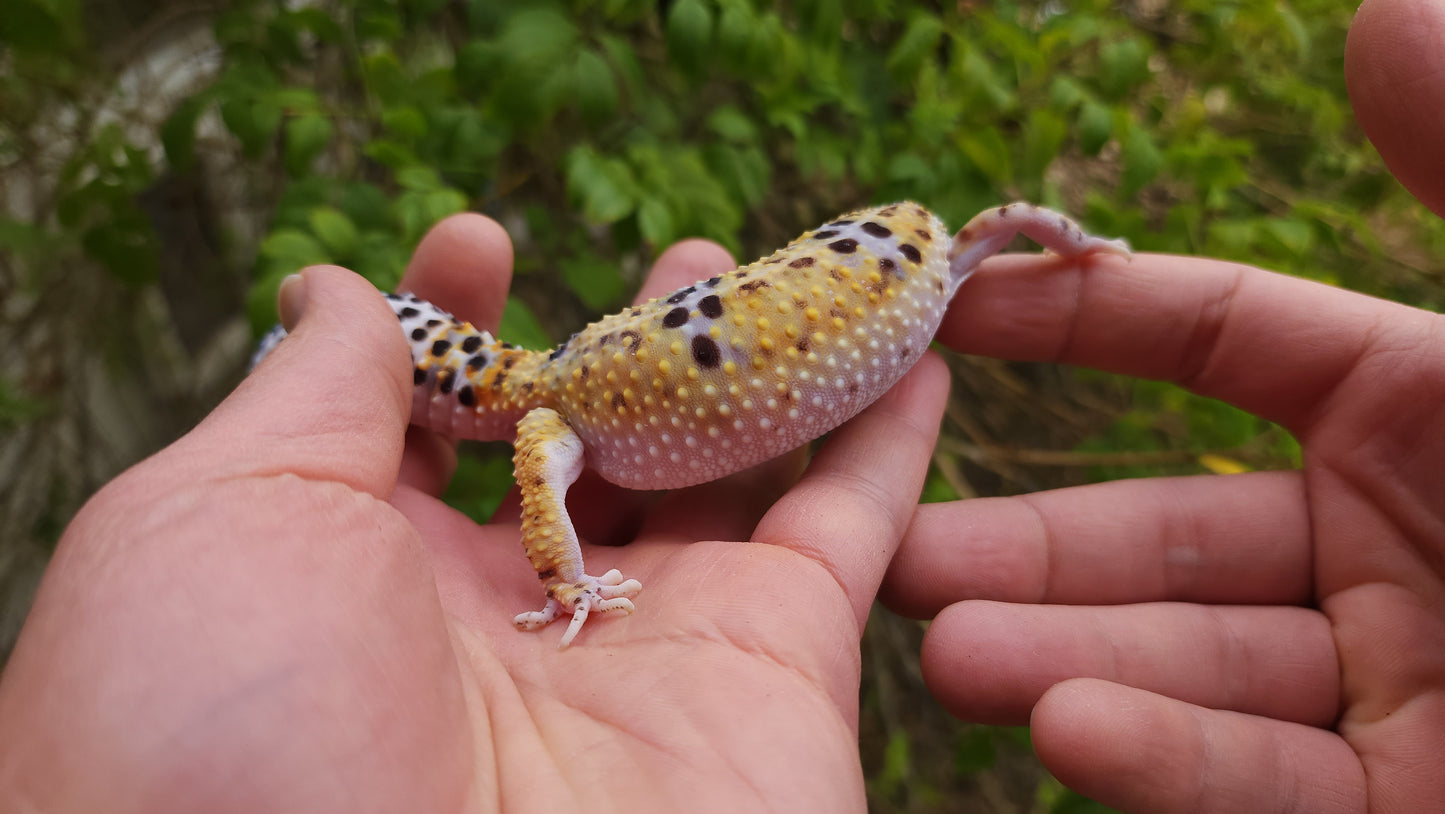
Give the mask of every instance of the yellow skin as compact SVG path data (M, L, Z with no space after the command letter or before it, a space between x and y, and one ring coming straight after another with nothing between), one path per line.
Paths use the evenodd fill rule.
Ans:
M882 395L919 361L953 297L980 262L1022 232L1061 256L1077 257L1093 253L1128 254L1125 244L1088 236L1070 218L1023 202L997 207L975 217L950 241L942 221L917 204L905 202L847 213L805 234L780 251L731 272L719 274L594 322L548 353L510 346L412 295L387 295L413 351L413 422L456 438L515 441L515 474L523 499L522 543L548 595L544 609L515 617L520 630L539 629L565 613L573 618L558 647L567 647L591 612L630 613L641 583L614 570L595 578L585 572L579 541L565 505L566 490L587 467L615 484L637 489L675 489L715 480L793 450L843 423Z

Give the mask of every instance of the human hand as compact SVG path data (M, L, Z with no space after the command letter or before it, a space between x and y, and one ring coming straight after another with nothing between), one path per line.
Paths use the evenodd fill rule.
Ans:
M1175 382L1254 412L1290 428L1304 448L1303 471L1117 482L1022 496L921 507L884 584L885 602L906 613L936 617L923 646L925 680L944 704L962 718L993 723L1030 723L1038 756L1065 784L1117 809L1155 812L1413 812L1439 809L1445 791L1445 432L1445 329L1439 316L1243 266L1208 260L1142 255L1129 264L1101 258L1085 271L1055 269L1030 259L1000 258L969 280L939 337L960 350L1017 359L1050 360ZM1439 113L1445 92L1445 12L1438 3L1374 1L1363 8L1351 34L1350 81L1362 122L1398 175L1424 201L1445 215L1445 120Z
M879 581L914 508L941 412L948 374L936 357L926 358L897 388L832 436L797 484L798 457L658 499L587 481L572 489L572 512L584 539L637 538L627 548L586 548L587 560L640 577L646 587L634 616L596 620L565 653L555 649L561 628L520 634L511 617L540 606L543 594L519 545L514 501L501 522L479 527L437 499L451 472L451 446L418 430L403 442L411 396L411 365L394 317L369 285L339 268L312 268L283 294L283 311L303 313L290 338L195 431L115 480L89 502L64 535L0 687L0 810L265 811L863 810L863 780L857 752L858 637ZM403 285L485 328L496 327L510 273L510 245L496 223L464 215L441 224L420 246ZM689 241L660 258L644 297L733 267L712 244Z

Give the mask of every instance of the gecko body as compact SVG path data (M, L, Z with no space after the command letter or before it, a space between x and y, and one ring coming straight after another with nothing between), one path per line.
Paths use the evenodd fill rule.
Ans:
M520 614L514 622L522 629L539 628L567 613L573 617L559 647L569 644L591 612L630 612L642 584L613 570L596 578L585 573L578 539L565 509L566 490L586 466L618 485L638 489L678 488L716 479L775 457L823 435L872 403L908 371L926 350L954 294L979 263L1022 232L1061 256L1129 252L1125 244L1089 236L1064 215L1027 204L1011 204L982 212L951 238L939 219L917 204L907 202L851 212L811 231L766 258L594 322L548 353L516 348L412 295L386 294L412 349L414 392L412 422L460 439L513 441L515 474L522 496L522 541L548 596L543 610Z

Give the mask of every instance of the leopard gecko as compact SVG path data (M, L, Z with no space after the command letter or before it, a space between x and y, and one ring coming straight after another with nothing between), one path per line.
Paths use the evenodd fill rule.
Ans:
M1065 215L1023 202L983 211L950 239L941 220L917 204L906 202L850 212L819 227L765 258L594 322L549 352L526 350L501 341L412 294L386 294L412 351L414 392L411 422L455 438L514 442L514 473L522 499L521 541L545 591L545 607L515 617L517 628L531 631L571 614L558 648L568 647L591 613L631 613L642 584L614 570L589 576L565 504L566 491L586 466L622 487L647 490L679 488L714 480L785 453L828 432L858 413L899 380L925 352L954 293L979 264L1021 232L1058 255L1129 254L1127 243L1090 236ZM257 352L257 363L285 336L278 326Z

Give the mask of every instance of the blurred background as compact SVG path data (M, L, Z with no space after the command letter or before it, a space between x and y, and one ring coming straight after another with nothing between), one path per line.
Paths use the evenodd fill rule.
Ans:
M501 338L543 348L628 300L655 254L680 237L708 236L747 262L847 208L905 198L924 202L956 227L984 207L1022 198L1070 211L1098 235L1127 237L1137 249L1226 257L1434 309L1442 297L1445 228L1395 184L1353 121L1344 89L1341 55L1353 1L937 2L917 0L573 0L257 0L243 1L3 0L0 40L0 656L9 651L51 550L79 504L119 471L184 433L240 380L255 336L273 321L278 281L307 263L338 262L390 289L420 236L440 217L470 209L497 218L517 243L517 273ZM1172 386L1076 370L953 356L954 393L924 499L1008 494L1111 478L1296 466L1298 446L1276 426ZM923 690L916 657L923 625L878 611L866 633L861 748L873 812L1080 812L1105 810L1061 788L1031 758L1027 731L954 722ZM477 445L462 460L449 500L484 521L511 483L507 448Z

